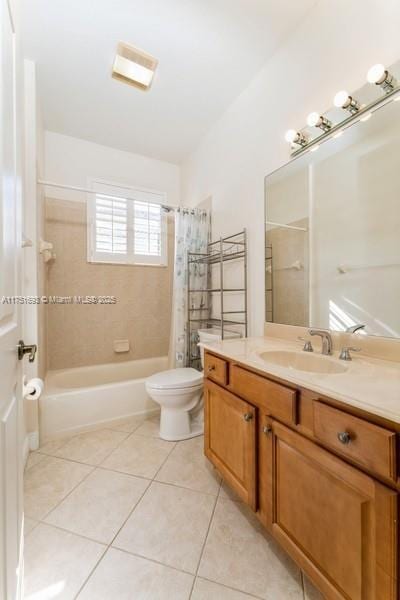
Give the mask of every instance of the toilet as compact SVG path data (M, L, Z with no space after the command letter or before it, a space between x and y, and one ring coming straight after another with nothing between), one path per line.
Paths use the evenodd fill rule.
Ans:
M202 435L204 430L203 405L203 373L193 368L184 367L161 372L151 376L146 381L146 391L153 400L161 406L160 424L160 438L169 441L178 441ZM213 341L221 340L221 333L219 329L198 330L201 364L203 370L204 351L202 344ZM239 332L224 332L224 339L241 337Z

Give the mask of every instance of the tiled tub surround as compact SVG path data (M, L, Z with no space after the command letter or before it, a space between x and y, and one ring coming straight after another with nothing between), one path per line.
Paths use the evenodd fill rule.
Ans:
M87 262L86 203L46 199L46 239L54 244L56 260L47 265L47 294L63 296L80 295L116 295L118 302L114 305L47 305L47 369L56 369L123 361L164 355L168 353L171 313L174 235L172 216L168 221L168 267L136 266L127 265L93 264ZM124 353L114 353L113 340L129 338L131 351Z
M42 597L53 597L59 600L140 600L250 600L255 598L266 600L315 600L321 597L270 537L264 533L251 511L226 488L203 454L203 441L201 437L177 443L158 440L158 419L133 418L107 429L79 435L66 440L49 443L30 456L25 475L26 494L25 507L25 600L36 600Z

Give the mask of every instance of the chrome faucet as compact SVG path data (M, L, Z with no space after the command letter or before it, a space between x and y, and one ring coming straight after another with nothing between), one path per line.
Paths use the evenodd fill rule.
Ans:
M356 324L356 325L346 328L346 333L350 333L353 334L358 331L365 328L367 326L364 324Z
M310 329L309 331L309 335L314 336L320 336L322 341L322 354L325 355L331 355L333 354L332 345L332 339L331 335L328 331L316 329Z

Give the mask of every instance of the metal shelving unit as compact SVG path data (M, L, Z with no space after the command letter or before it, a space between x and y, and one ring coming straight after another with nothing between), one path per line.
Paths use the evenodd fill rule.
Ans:
M246 337L248 333L247 278L247 235L245 229L239 233L208 243L207 254L188 253L188 269L189 279L187 305L188 309L188 325L187 329L188 343L189 366L200 368L200 355L197 347L198 337L197 331L202 328L220 328L222 340L229 327L234 327L236 332L241 329L241 333ZM240 268L242 282L240 287L224 287L225 276L225 265L232 261L242 263ZM193 288L191 284L195 271L200 268L205 268L207 272L207 287L203 289ZM227 295L232 294L242 294L241 309L232 309L226 310ZM213 287L213 269L219 270L219 281L217 287ZM218 319L213 315L217 307L214 302L218 302L219 314Z

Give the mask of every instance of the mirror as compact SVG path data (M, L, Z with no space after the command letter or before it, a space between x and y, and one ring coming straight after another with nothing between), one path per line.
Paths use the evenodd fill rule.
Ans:
M271 322L344 331L355 324L364 324L366 334L400 338L400 101L391 101L377 108L367 120L359 120L346 129L339 138L326 140L315 152L306 151L266 178L265 289L266 321Z

